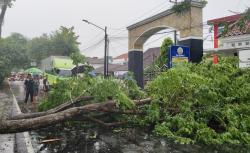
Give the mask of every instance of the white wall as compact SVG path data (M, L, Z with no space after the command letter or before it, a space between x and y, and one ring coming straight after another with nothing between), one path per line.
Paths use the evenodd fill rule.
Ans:
M239 54L239 67L242 68L250 68L250 50L242 50L238 52Z

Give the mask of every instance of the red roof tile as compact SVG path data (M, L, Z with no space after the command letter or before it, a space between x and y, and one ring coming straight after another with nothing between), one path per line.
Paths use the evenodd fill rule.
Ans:
M209 20L206 22L211 25L227 22L233 22L238 20L238 18L239 20L242 15L243 14L236 14L238 15L234 15L220 18Z
M241 29L240 27L235 25L236 26L232 26L234 27L225 34L224 35L223 37L229 37L242 35L246 34L250 34L250 22L246 22L244 27ZM234 23L233 23L231 24L236 24Z
M128 53L124 53L124 54L118 56L114 58L114 60L119 59L128 59Z

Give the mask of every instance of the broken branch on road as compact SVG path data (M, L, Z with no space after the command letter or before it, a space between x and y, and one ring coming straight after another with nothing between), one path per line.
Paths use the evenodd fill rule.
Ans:
M114 126L121 125L125 124L123 122L105 123L91 116L90 113L97 112L103 112L112 114L112 113L136 115L140 114L142 115L146 113L136 109L128 110L122 110L117 107L115 101L110 101L98 103L87 104L83 106L75 107L71 107L80 101L86 101L93 100L93 97L79 97L72 101L74 102L68 102L48 111L44 112L25 114L21 114L12 118L8 120L2 120L0 123L0 134L12 133L16 133L21 132L33 130L49 126L68 121L72 120L76 117L82 115L85 119L99 124L103 126L109 127ZM139 106L151 103L151 98L147 98L149 99L137 100L134 101L135 106Z

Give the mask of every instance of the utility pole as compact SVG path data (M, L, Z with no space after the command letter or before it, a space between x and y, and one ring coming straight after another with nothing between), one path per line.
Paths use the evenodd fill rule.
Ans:
M109 74L109 45L110 41L108 37L107 39L107 77Z
M107 58L107 28L106 26L104 32L105 32L105 36L104 40L105 38L104 52L104 77L107 77L108 73L107 66L107 61L108 63Z
M82 21L87 22L85 23L90 24L104 31L105 33L104 40L105 38L104 51L104 77L107 77L108 75L108 58L107 60L108 56L107 58L108 43L108 41L107 29L106 25L105 28L103 28L87 20L83 19Z
M177 31L175 29L174 34L174 44L177 45Z

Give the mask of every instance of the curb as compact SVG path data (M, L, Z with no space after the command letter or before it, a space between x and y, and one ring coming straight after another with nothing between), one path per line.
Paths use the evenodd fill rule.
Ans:
M28 132L25 132L21 133L16 133L15 136L15 151L18 153L35 153L34 149L31 142L30 136ZM17 115L22 113L15 96L10 86L10 85L8 81L9 87L9 88L13 97L13 104L12 115Z
M8 85L7 82L4 82L2 87L0 91L1 98L0 107L0 118L1 116L0 122L1 120L2 119L8 119L12 112L12 99L10 94L9 96L10 91L7 85ZM15 134L0 134L0 153L14 153L15 151ZM1 91L3 90L8 90L6 91Z

